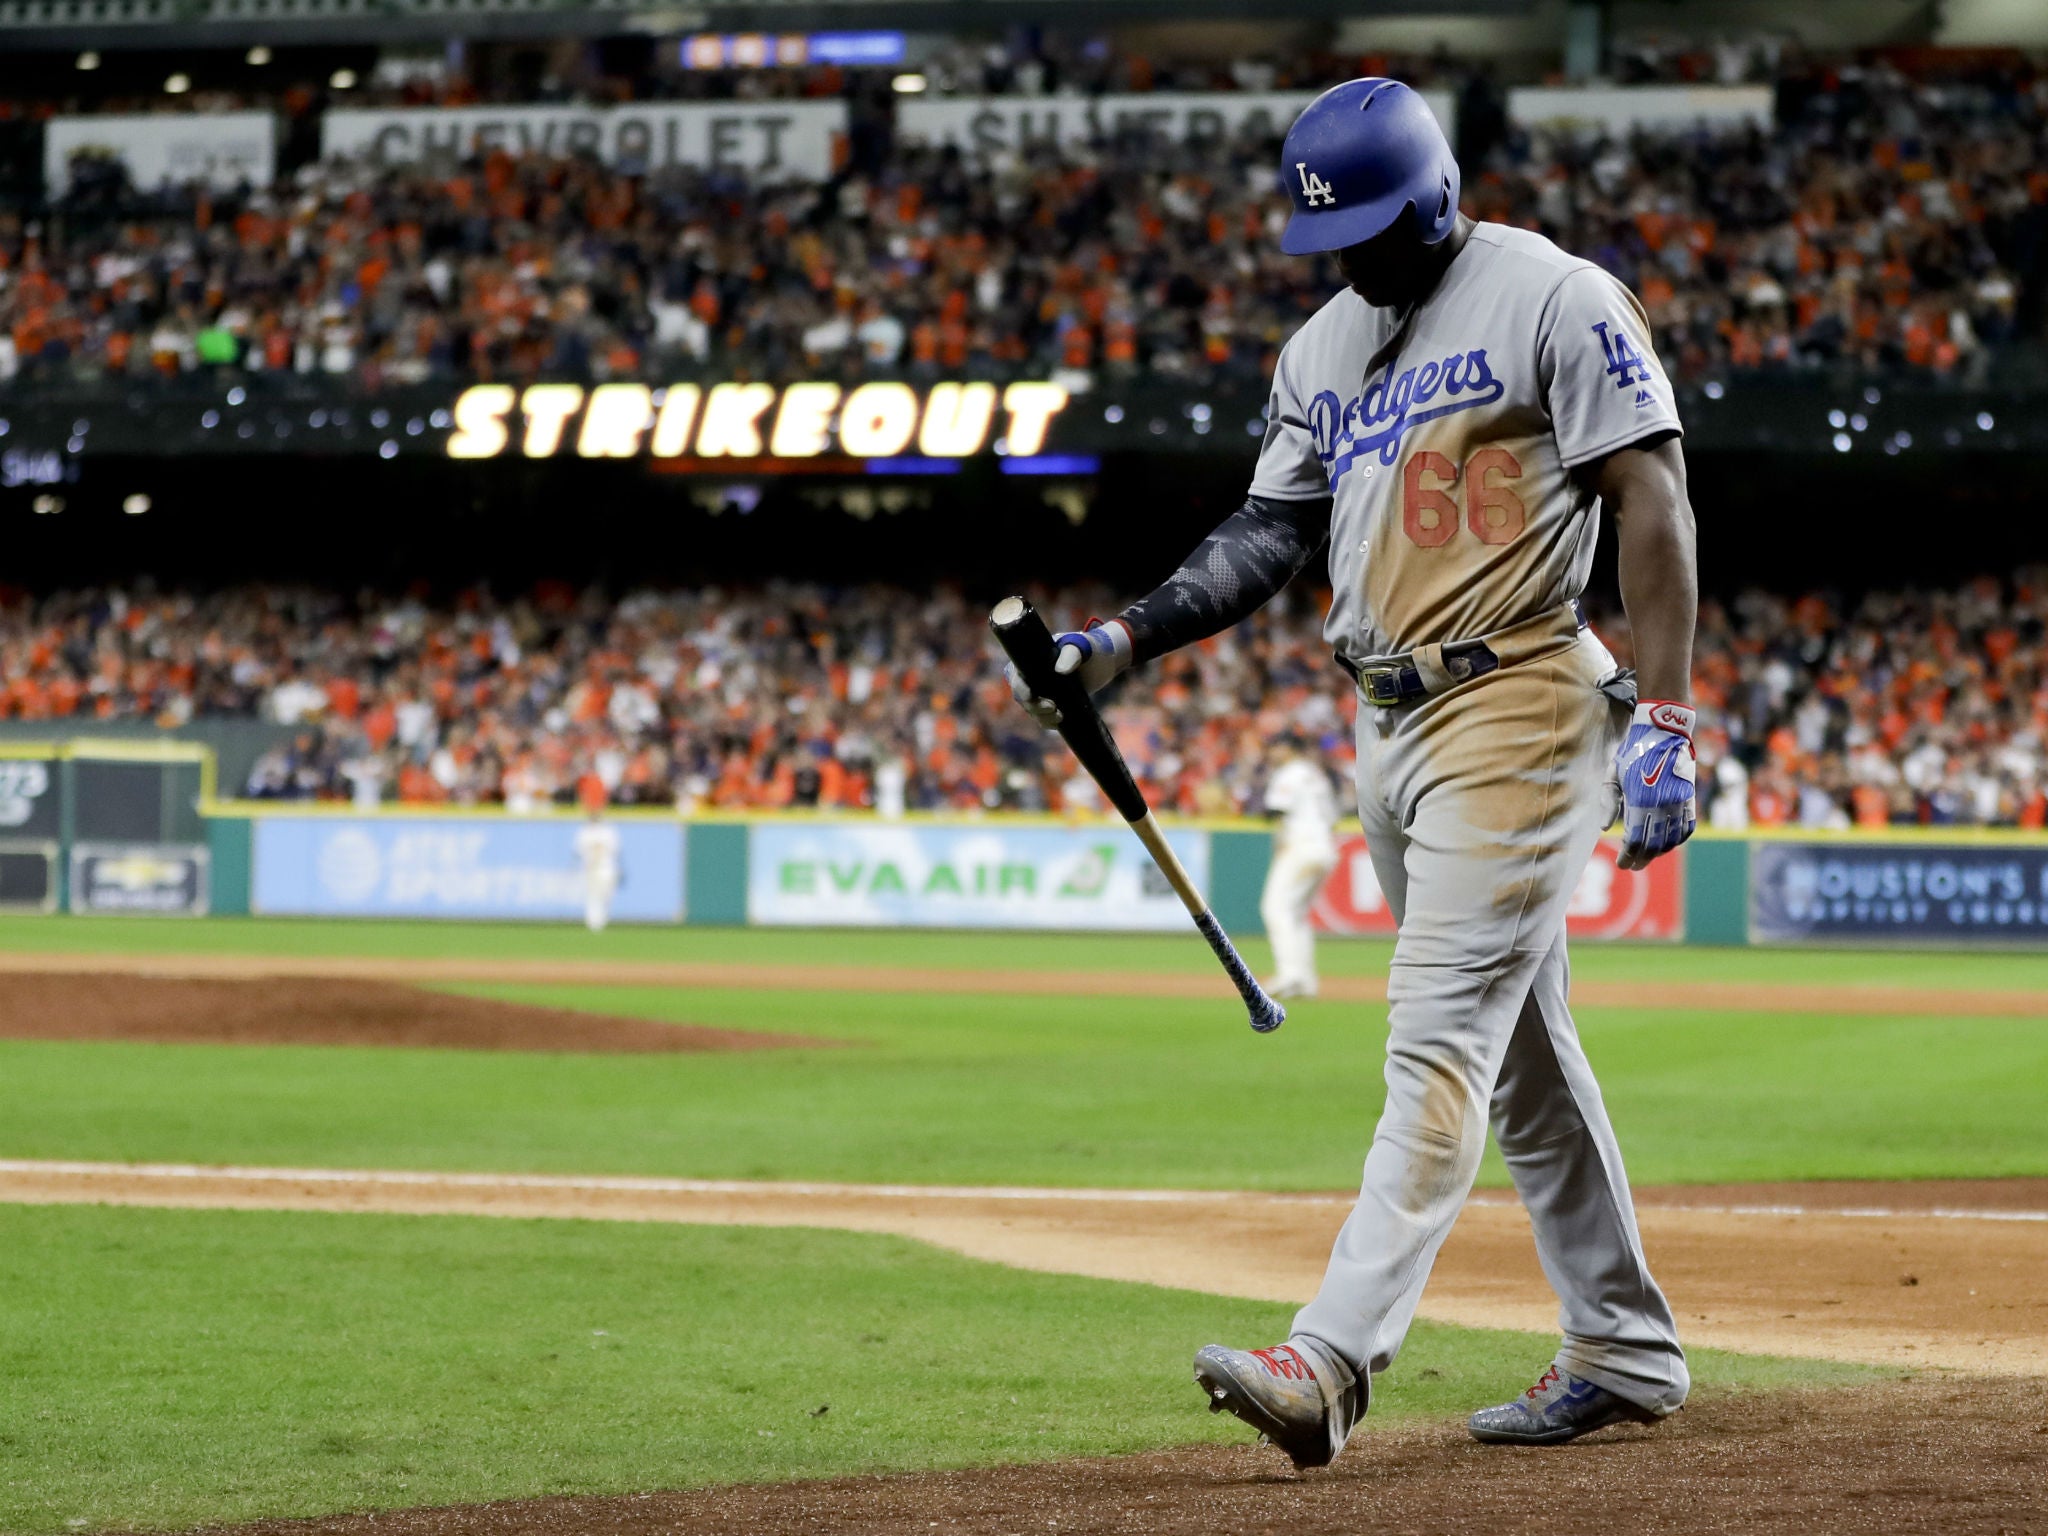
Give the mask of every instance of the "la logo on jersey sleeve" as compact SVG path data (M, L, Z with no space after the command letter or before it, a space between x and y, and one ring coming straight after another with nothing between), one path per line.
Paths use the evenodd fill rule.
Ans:
M1598 336L1606 361L1606 372L1620 389L1637 386L1635 405L1639 410L1654 403L1655 397L1647 387L1652 377L1650 365L1636 349L1626 333L1620 326L1601 321L1593 324L1590 329Z
M1312 208L1320 205L1335 206L1336 200L1333 188L1316 173L1309 171L1304 162L1296 162L1304 204Z

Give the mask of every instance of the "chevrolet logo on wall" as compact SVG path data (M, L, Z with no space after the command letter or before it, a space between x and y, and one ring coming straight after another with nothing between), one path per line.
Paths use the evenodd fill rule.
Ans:
M78 844L72 845L69 906L75 912L121 912L139 914L203 914L208 908L209 856L205 846L192 844Z
M649 457L657 460L802 461L836 457L859 460L887 459L912 453L929 458L964 458L995 444L1014 457L1035 456L1069 399L1067 389L1051 382L937 382L921 390L907 383L877 380L848 389L831 382L799 382L780 387L757 382L679 383L660 388L634 383L528 385L478 384L464 390L455 403L447 454L457 459L576 456L588 459Z
M130 894L182 883L188 877L189 861L132 855L127 857L98 859L91 867L95 882Z

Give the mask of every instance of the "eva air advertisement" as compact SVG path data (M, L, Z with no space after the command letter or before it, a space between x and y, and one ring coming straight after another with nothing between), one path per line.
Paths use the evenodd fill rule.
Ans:
M768 823L751 827L748 921L772 925L898 926L1121 930L1176 930L1186 926L1186 912L1133 836L1116 823L1084 827L992 826L816 825ZM1209 846L1205 832L1175 831L1167 838L1199 887L1208 888Z

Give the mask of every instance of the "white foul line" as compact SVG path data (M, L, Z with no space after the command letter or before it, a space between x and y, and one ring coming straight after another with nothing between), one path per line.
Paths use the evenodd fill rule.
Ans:
M1346 1206L1353 1202L1350 1195L1240 1191L963 1186L726 1180L616 1175L571 1175L375 1169L363 1170L12 1159L0 1159L0 1176L109 1177L166 1181L228 1180L257 1183L525 1189L656 1194L1148 1204L1192 1204L1241 1201ZM1935 1219L2048 1223L2048 1211L1939 1207L1913 1209L1867 1206L1837 1208L1791 1204L1651 1204L1645 1210L1762 1217L1837 1217L1859 1219ZM1518 1204L1512 1197L1482 1191L1470 1203L1498 1208Z
M486 1189L506 1188L670 1194L801 1196L858 1198L1149 1203L1198 1203L1252 1198L1282 1202L1349 1205L1351 1196L1233 1191L947 1186L691 1179L665 1177L284 1168L174 1164L136 1164L48 1160L0 1159L0 1174L189 1180L222 1179L250 1182L357 1184L404 1187L436 1185Z

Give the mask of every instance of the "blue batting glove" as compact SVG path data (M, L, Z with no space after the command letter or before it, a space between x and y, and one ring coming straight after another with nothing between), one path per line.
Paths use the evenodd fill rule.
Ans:
M1685 842L1697 825L1695 788L1696 764L1693 742L1696 710L1672 701L1640 700L1616 758L1616 772L1622 808L1623 845L1617 864L1623 870L1637 870Z
M1132 641L1128 628L1118 619L1107 623L1093 622L1084 630L1057 633L1053 637L1056 652L1055 671L1064 676L1078 672L1083 686L1092 697L1132 664ZM1032 694L1012 664L1005 669L1014 699L1043 727L1051 730L1061 722L1060 710L1051 700Z

